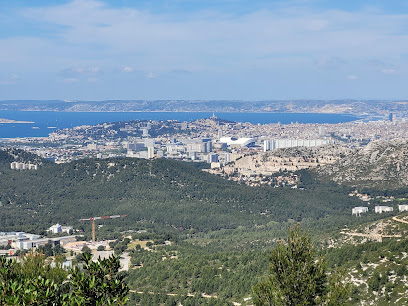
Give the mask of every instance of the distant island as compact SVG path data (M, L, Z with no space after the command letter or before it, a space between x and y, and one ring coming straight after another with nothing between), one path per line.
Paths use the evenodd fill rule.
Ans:
M11 123L26 124L31 124L35 122L30 121L20 121L9 119L0 118L0 124L7 123Z

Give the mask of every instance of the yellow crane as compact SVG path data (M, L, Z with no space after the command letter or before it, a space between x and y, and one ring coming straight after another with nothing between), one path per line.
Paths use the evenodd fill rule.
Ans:
M100 217L84 218L79 220L82 221L92 221L92 241L95 242L95 220L110 219L118 218L122 217L126 217L128 215L113 215L111 216L104 216Z

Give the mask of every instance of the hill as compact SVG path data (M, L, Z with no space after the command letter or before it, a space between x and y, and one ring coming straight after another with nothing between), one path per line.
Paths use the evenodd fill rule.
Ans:
M406 101L397 101L375 100L362 101L358 100L271 100L255 101L233 100L118 100L96 101L72 101L50 100L46 101L38 100L4 100L0 102L0 110L46 111L99 111L97 112L137 111L148 112L161 111L202 112L288 112L311 113L335 113L355 114L384 115L384 113L398 113L407 111L407 105Z
M326 165L319 170L320 175L330 179L340 184L344 184L355 187L361 187L383 189L395 189L408 186L408 142L405 140L398 139L389 141L373 141L366 146L358 149L332 164Z
M148 222L160 225L205 232L223 229L233 229L241 226L252 228L275 223L300 222L312 224L317 230L328 225L337 227L355 221L350 216L351 207L360 205L360 200L347 196L347 191L334 184L305 184L304 189L261 187L248 187L201 171L195 164L162 159L154 160L132 159L81 160L59 165L44 162L37 171L31 170L18 171L9 169L10 153L3 152L3 162L0 166L0 199L2 207L1 223L3 230L21 230L29 228L44 229L48 226L57 222L79 225L78 218L115 214L128 214L127 219L112 221L113 225L129 227L136 222Z
M392 218L384 218L372 211L358 218L351 216L351 207L363 205L359 198L347 196L351 189L329 181L320 181L308 170L297 171L300 181L298 189L265 186L253 187L226 180L202 171L199 164L160 159L156 160L132 159L81 160L59 165L36 159L41 166L38 170L10 170L10 162L16 160L27 162L35 160L36 156L18 150L0 151L0 203L2 212L0 216L1 231L20 230L40 232L56 222L73 225L84 230L89 240L90 224L80 224L78 218L115 214L128 214L126 218L110 220L96 234L116 238L123 236L119 232L125 230L147 229L147 232L133 234L134 239L154 241L152 249L137 248L134 244L127 247L132 262L127 281L133 291L131 305L155 305L170 300L174 302L196 299L196 293L204 293L208 296L190 304L214 304L225 305L234 301L248 305L251 288L267 271L269 249L278 238L286 236L286 228L298 221L311 232L326 257L330 270L339 267L346 269L346 279L355 284L352 304L374 302L379 303L404 303L407 258L406 253L408 225ZM170 237L171 245L163 244ZM398 216L397 220L405 220L403 216Z
M406 305L408 301L406 293L407 283L407 269L408 259L406 251L408 244L407 236L408 232L408 226L407 215L402 215L397 217L390 217L380 220L363 224L353 228L345 229L335 240L341 244L334 248L325 248L323 251L327 259L328 264L331 268L336 267L342 267L346 272L346 280L354 285L352 293L352 304L365 305Z

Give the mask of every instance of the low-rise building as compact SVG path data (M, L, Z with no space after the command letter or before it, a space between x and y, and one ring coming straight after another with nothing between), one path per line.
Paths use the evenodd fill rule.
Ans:
M48 231L54 233L52 234L57 234L61 232L62 232L62 228L60 224L56 224L52 226L48 229Z
M398 208L400 212L407 211L408 211L408 204L401 204L397 206L399 207Z
M354 207L352 210L352 215L359 216L362 214L360 213L367 213L368 211L368 207Z
M10 168L14 170L36 170L38 169L38 165L36 164L29 164L18 162L13 162L10 164Z
M375 213L391 212L393 211L393 207L387 206L375 206Z

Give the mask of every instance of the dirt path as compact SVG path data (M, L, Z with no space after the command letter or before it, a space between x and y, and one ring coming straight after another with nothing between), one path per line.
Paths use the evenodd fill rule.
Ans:
M350 236L362 237L371 239L379 241L382 241L382 238L400 238L403 236L399 235L385 235L374 233L369 234L355 233L350 233L341 231L340 233L343 234Z
M204 294L204 293L200 295L204 298L218 298L218 296L216 295L212 295ZM131 292L141 294L146 293L151 294L155 294L154 292L148 291L150 292L145 292L133 290L128 290ZM166 293L167 296L177 296L182 294L172 293ZM190 297L194 297L195 295L196 294L188 293L187 296Z
M391 218L394 219L392 220L406 224L408 224L408 221L403 220L398 218L395 216Z

